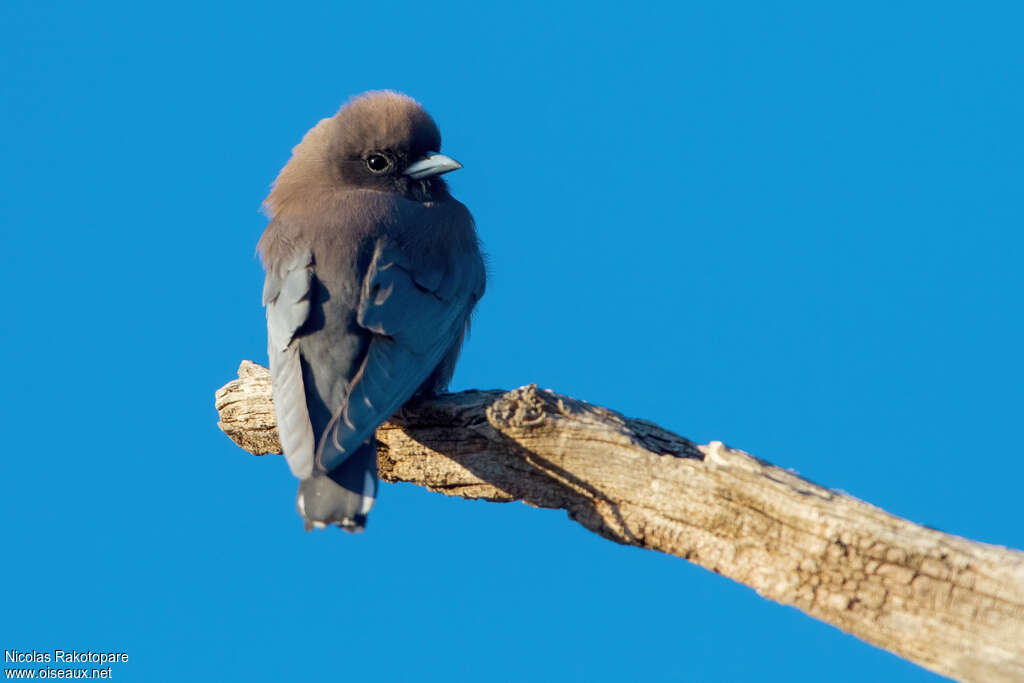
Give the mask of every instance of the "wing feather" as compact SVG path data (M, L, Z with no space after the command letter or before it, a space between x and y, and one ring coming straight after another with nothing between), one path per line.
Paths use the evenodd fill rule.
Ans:
M310 251L305 251L286 263L278 275L268 270L264 288L263 302L266 307L268 330L268 352L275 410L280 438L286 459L293 474L300 478L308 477L312 471L315 447L315 441L307 407L298 342L294 337L309 317L311 295L313 284L313 260Z
M472 308L482 288L483 268L474 261L461 269L443 268L415 270L397 245L383 238L376 243L369 269L364 278L356 317L358 324L373 334L364 360L352 381L346 401L334 415L318 448L317 461L330 470L371 437L376 427L396 412L437 369L451 349L460 344Z

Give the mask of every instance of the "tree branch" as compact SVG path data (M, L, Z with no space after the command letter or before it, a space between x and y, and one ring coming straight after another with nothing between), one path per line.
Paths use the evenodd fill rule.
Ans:
M379 475L386 481L407 481L446 495L505 502L519 500L536 507L567 509L570 518L610 540L679 556L753 588L764 597L786 604L942 675L969 681L1024 681L1024 552L971 541L914 524L845 494L821 487L788 471L716 442L702 447L645 421L530 386L510 391L472 391L438 397L409 406L377 430ZM279 452L268 372L247 360L239 368L239 376L215 394L221 429L245 450L258 455Z

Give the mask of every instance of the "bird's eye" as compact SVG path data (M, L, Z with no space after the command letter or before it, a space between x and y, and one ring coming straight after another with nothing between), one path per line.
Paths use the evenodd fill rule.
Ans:
M383 155L379 154L373 154L366 158L367 167L374 173L380 173L386 170L390 167L391 163L389 159Z

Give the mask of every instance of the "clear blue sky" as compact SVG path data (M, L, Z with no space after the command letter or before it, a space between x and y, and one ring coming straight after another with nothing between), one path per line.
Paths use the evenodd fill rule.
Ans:
M124 650L131 661L113 667L118 680L579 681L930 681L937 677L682 560L612 544L569 522L563 512L449 499L408 485L384 486L366 534L305 533L294 509L294 483L281 457L248 457L218 431L212 396L245 358L265 362L262 274L253 250L265 223L257 208L301 134L352 95L368 89L396 88L421 100L443 128L444 149L466 167L450 177L454 193L473 210L490 257L491 279L453 388L511 388L530 382L651 420L702 443L716 438L918 522L978 540L1024 548L1021 506L1024 251L1024 60L1016 2L959 8L947 3L858 3L846 9L736 2L709 7L538 3L76 3L6 0L0 8L0 179L4 354L0 648Z

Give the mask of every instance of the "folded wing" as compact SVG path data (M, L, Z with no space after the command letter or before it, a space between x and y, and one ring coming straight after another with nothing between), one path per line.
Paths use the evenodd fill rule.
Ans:
M296 335L309 316L311 294L314 275L312 254L307 250L293 257L277 274L267 271L262 302L266 308L268 331L268 345L274 404L280 440L290 468L294 475L300 478L308 477L312 471L315 448L314 436L308 412L299 351L299 344Z
M396 245L383 237L376 243L371 263L363 281L357 315L357 323L372 334L366 355L351 383L346 402L334 415L318 447L316 460L329 471L358 449L373 433L377 426L396 412L431 375L452 348L457 348L463 337L473 305L482 294L484 278L483 264L476 258L469 258L457 267L415 268Z

